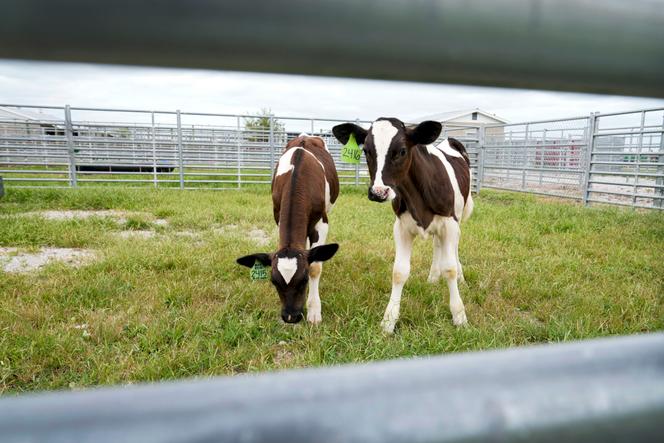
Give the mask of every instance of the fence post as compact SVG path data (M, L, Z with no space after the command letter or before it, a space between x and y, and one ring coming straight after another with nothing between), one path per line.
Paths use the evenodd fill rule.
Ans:
M548 149L547 145L546 147L547 130L546 127L543 131L542 145L540 150L539 163L538 167L539 169L539 185L541 186L543 183L543 170L546 164L545 160ZM557 164L558 169L562 169L562 166L559 164ZM537 154L535 160L537 165ZM562 140L562 134L561 137Z
M242 162L241 161L241 144L240 139L241 129L240 116L237 116L236 131L236 138L237 160L237 185L239 190L241 187Z
M645 111L641 111L641 117L639 133L639 139L636 156L635 162L634 175L634 180L632 202L632 204L635 208L637 201L638 183L639 179L641 154L643 150L644 127L645 125Z
M359 186L359 176L360 164L362 163L357 163L359 164L355 164L355 186ZM357 125L359 125L359 118L356 118L355 123Z
M157 167L156 154L156 144L155 123L155 119L154 110L151 113L151 138L152 146L153 168L153 181L155 189L158 185Z
M583 203L586 207L589 203L590 185L592 161L592 157L594 148L596 122L597 116L595 113L591 113L588 118L588 133L586 143L586 155L584 161L584 168L582 198Z
M76 164L74 144L73 135L73 127L72 123L70 105L65 105L64 113L65 115L65 134L66 138L67 146L69 169L69 183L70 187L77 187L77 179Z
M525 129L525 141L522 153L522 182L521 189L525 191L526 184L526 180L527 154L529 147L529 124L526 124Z
M272 174L274 170L275 162L274 138L274 115L270 114L269 121L269 136L270 158L270 174Z
M179 173L179 179L180 189L184 189L184 171L183 148L182 136L181 117L181 111L177 109L176 113L177 121L177 147L178 151Z
M485 125L481 125L478 129L479 129L478 146L478 161L476 183L476 191L479 195L481 189L484 175L485 147Z
M653 200L653 206L661 209L664 205L664 133L664 114L662 117L661 131L659 135L660 136L659 155L656 157L658 166L656 169L658 176L655 177L655 182L654 193L655 197Z

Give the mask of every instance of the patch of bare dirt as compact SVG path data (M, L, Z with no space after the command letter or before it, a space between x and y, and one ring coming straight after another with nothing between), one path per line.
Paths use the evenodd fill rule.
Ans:
M234 224L231 224L223 226L218 226L212 229L215 235L244 235L246 239L260 246L267 246L271 241L271 235L262 229L254 227L247 229Z
M156 233L154 231L146 230L128 230L117 233L117 236L124 239L147 239L155 237Z
M295 354L291 351L284 347L288 344L284 341L280 341L277 349L274 354L273 361L276 366L281 367L287 367L291 365L295 358Z
M125 211L111 210L48 210L44 211L30 212L22 214L25 216L31 216L40 217L49 220L61 220L84 219L93 217L106 218L111 218L120 223L125 223L128 217L137 214Z
M78 220L87 219L92 217L105 218L110 218L120 224L126 223L130 217L144 217L148 219L154 218L153 214L142 212L138 212L115 210L47 210L43 211L39 211L23 213L22 216L27 216L40 217L49 220ZM168 226L169 222L165 219L158 218L153 220L152 224L163 227Z
M62 262L69 266L78 267L87 264L97 256L93 251L81 249L61 248L42 248L35 252L22 252L17 248L6 248L0 248L0 265L5 272L12 273L26 273L38 270L52 262Z
M264 246L270 243L270 238L268 234L264 230L260 229L253 229L248 232L247 236L250 240L259 245Z
M174 232L174 235L178 237L188 238L195 239L200 238L200 234L197 232L189 230L184 230L182 231L178 231Z

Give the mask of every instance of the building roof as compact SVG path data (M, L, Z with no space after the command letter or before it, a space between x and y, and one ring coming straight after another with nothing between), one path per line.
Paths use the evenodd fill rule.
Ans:
M6 107L0 106L0 119L7 120L39 121L44 120L48 120L61 121L63 118L56 117L52 115L36 111L32 109L26 109L18 107L17 108L11 107Z
M450 121L466 115L470 115L476 112L487 117L495 120L502 123L508 123L508 120L495 114L486 111L479 108L470 109L450 111L428 115L415 119L414 118L414 122L421 122L427 120L432 120L442 122Z

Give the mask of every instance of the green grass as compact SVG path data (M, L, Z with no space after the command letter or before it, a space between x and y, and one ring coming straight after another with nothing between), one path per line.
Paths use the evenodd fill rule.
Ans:
M241 187L252 186L258 183L271 183L271 169L243 167L239 176L237 168L221 167L210 170L201 168L187 167L184 174L185 188L222 189L233 189L238 187L237 181L241 181ZM6 165L1 167L4 171L5 183L9 186L14 183L18 186L29 187L69 187L68 166L16 166ZM118 187L123 186L135 188L154 188L154 176L152 172L132 173L96 173L88 171L79 172L77 173L78 187ZM179 188L179 170L175 168L170 172L158 172L157 179L159 188ZM344 182L353 182L355 177L355 170L339 170L339 179Z
M644 213L612 208L584 208L574 204L512 193L484 192L477 198L475 214L463 227L461 255L467 282L460 286L470 325L460 329L452 325L445 282L431 285L426 282L431 258L431 242L416 241L411 277L404 290L401 318L394 336L384 336L379 327L390 289L393 245L391 230L393 215L389 206L368 202L364 189L345 189L332 214L329 240L342 244L339 253L324 266L321 284L323 323L319 326L281 324L277 294L268 282L250 282L248 269L235 265L235 257L275 247L276 237L268 188L263 186L237 191L130 190L126 189L34 190L9 188L0 205L0 245L33 249L42 246L91 248L99 253L99 260L78 270L57 263L31 274L0 273L0 393L78 387L322 365L515 346L664 329L664 218L661 213ZM118 209L138 212L123 224L101 218L55 221L19 215L45 209ZM123 239L115 234L125 229L151 229L159 233L153 239ZM244 234L253 229L264 229L271 237L271 247L261 249ZM169 226L152 227L154 218L167 218ZM194 231L199 237L177 235L179 231ZM87 333L75 326L87 323Z

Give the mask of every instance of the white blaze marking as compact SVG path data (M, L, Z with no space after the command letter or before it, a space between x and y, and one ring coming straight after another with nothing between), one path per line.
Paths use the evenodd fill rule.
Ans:
M442 151L447 155L452 157L463 158L462 154L453 148L451 146L448 139L445 139L439 144L435 147Z
M332 203L331 202L331 194L329 182L328 182L326 178L325 183L325 201L326 213L330 213L333 207Z
M385 164L387 154L393 138L398 132L397 128L393 126L391 122L386 120L379 120L373 123L371 131L373 136L376 153L377 165L376 173L374 182L374 186L379 186L386 187L382 180L382 170Z
M297 270L297 258L277 258L277 268L279 272L282 276L287 285L289 284Z
M322 219L315 224L315 229L318 235L318 240L311 245L312 248L320 245L325 244L326 240L329 230L329 224L325 223Z
M460 190L458 182L452 166L447 160L442 151L432 145L427 145L427 151L432 155L436 156L441 162L446 170L454 192L454 211L457 221L461 219L464 206L464 200Z
M323 165L315 156L315 155L301 147L293 147L286 151L281 157L279 161L276 176L279 176L293 170L295 166L291 164L293 156L296 150L302 150L306 153L314 157L323 170L324 171L325 169Z
M278 176L286 173L293 170L295 166L291 165L292 157L296 150L302 148L295 147L286 151L280 158L276 175Z

